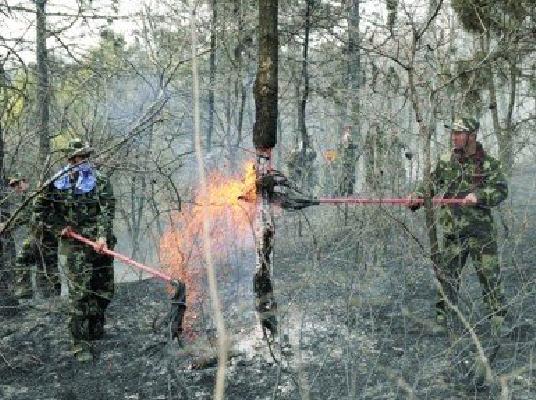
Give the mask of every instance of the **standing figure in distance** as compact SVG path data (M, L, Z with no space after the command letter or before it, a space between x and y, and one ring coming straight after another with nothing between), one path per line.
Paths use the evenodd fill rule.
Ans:
M18 253L15 261L16 283L15 293L18 299L31 299L33 296L31 277L32 266L36 266L36 286L42 293L44 297L59 296L61 293L61 282L58 267L58 239L56 235L49 230L35 229L30 222L32 213L32 208L30 203L21 211L12 225L17 226L28 225L29 229ZM28 191L28 184L24 178L14 177L10 179L9 184L21 198L20 205L23 201L22 196Z
M15 315L18 307L16 281L16 269L14 268L16 256L16 239L15 230L20 226L25 224L25 209L18 210L22 203L23 194L28 188L26 179L17 175L6 179L2 178L0 183L2 192L0 202L0 313L7 316L11 315ZM14 212L17 212L15 220L12 216Z

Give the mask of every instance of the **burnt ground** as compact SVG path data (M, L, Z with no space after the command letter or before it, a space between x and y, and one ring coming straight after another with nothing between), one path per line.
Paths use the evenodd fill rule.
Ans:
M317 209L303 214L291 214L277 218L274 281L279 304L281 343L274 345L272 357L255 321L250 287L253 264L221 278L226 307L226 322L232 337L231 356L227 370L226 399L407 399L500 399L501 387L493 384L489 390L477 391L467 373L474 347L467 335L454 343L433 321L433 305L435 298L432 271L420 249L404 230L417 231L422 217L399 210L351 210L346 226L342 210ZM108 314L105 338L95 343L96 359L87 365L76 362L68 352L69 341L61 302L22 309L18 316L3 319L0 328L0 399L26 400L53 399L212 399L215 375L214 351L206 334L187 337L183 348L167 339L165 329L154 330L153 322L167 312L167 299L163 286L154 280L119 284ZM536 399L533 365L536 325L534 250L531 239L533 231L521 222L527 220L526 212L522 217L506 216L513 229L502 240L504 282L510 306L505 333L493 367L513 399ZM465 268L461 307L485 348L489 342L478 282L472 268Z

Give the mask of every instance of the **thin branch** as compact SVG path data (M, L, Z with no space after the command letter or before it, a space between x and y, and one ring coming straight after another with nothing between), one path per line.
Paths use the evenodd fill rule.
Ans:
M430 17L421 31L421 32L416 34L416 41L419 41L422 37L433 21L438 15L443 3L443 0L440 0L438 3L434 12Z

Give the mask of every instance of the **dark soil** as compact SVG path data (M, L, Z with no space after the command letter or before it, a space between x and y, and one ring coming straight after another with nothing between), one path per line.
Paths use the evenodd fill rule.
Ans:
M387 224L367 227L356 214L353 228L344 228L342 222L331 229L322 229L324 218L340 218L336 214L324 215L312 215L311 226L300 238L298 230L298 214L292 215L286 225L278 227L274 277L280 316L280 342L272 344L273 357L256 323L250 296L251 266L240 283L241 298L232 297L238 288L234 283L224 285L227 326L232 337L231 355L227 370L226 399L407 399L425 399L500 398L501 385L496 384L479 391L466 373L475 347L467 336L455 343L434 322L433 306L435 299L432 273L424 258L418 256L419 249L407 240L376 240L383 236L399 237L403 234ZM17 400L60 399L212 399L216 372L215 351L207 334L188 332L181 347L167 338L165 325L155 332L152 325L167 313L168 301L163 285L153 280L119 284L108 313L105 338L95 343L95 361L83 364L75 361L70 354L62 303L22 309L18 316L3 319L0 328L0 398ZM536 272L529 267L533 247L520 244L515 259L528 261L505 270L504 282L511 306L498 355L492 365L495 373L502 376L513 399L536 399L533 365L536 304L533 284ZM483 316L479 285L472 268L468 267L464 280L461 305L485 348L490 344L489 327Z

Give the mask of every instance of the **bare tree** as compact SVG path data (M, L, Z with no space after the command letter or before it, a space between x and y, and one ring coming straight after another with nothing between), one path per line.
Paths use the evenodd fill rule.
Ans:
M208 117L208 125L206 143L207 151L211 151L212 145L212 139L214 127L214 106L215 80L216 71L217 31L217 0L211 0L211 9L212 13L210 37L210 63L209 82Z
M37 130L39 133L39 155L40 165L45 165L50 152L50 134L49 130L50 94L49 79L48 60L46 40L48 35L47 30L46 5L47 0L35 0L36 10L36 63L37 73L36 100Z

